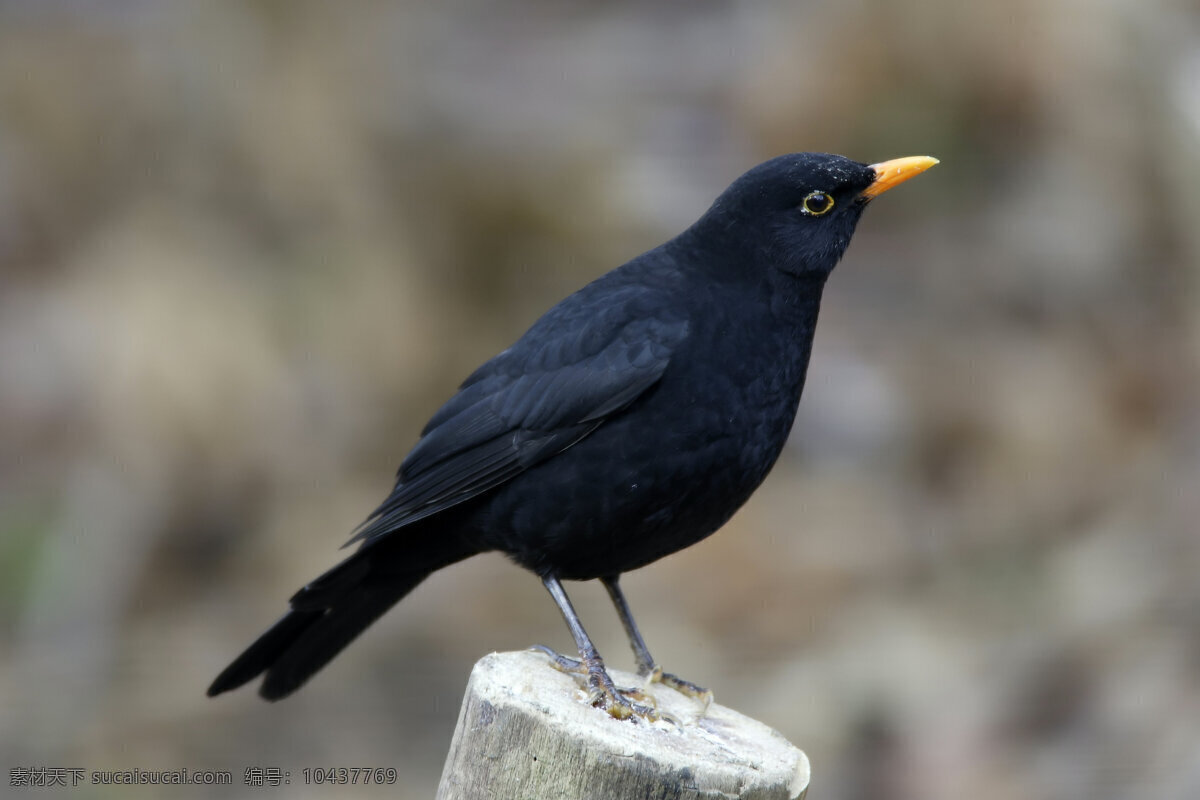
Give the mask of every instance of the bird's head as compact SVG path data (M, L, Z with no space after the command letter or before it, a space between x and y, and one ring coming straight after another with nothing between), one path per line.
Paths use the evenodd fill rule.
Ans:
M693 229L718 246L748 248L751 261L795 274L828 275L844 253L864 208L871 199L939 162L927 156L909 157L868 165L837 155L814 153L797 153L777 157L749 170L722 193Z

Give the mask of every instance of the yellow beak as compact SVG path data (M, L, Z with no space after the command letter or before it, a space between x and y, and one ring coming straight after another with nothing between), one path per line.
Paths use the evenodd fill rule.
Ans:
M871 165L876 174L876 180L861 193L862 197L870 199L902 183L939 163L937 159L926 156L913 156L895 159Z

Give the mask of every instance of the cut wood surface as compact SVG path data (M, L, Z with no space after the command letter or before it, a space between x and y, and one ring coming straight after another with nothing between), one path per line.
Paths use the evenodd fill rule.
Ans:
M805 796L809 779L809 764L806 755L768 726L715 703L704 709L701 702L656 683L649 689L661 709L678 723L618 720L588 704L576 678L553 668L544 654L527 652L494 653L480 660L473 669L438 792L438 800L579 800L586 798L646 798L791 800ZM642 680L631 673L609 670L618 687L641 686Z

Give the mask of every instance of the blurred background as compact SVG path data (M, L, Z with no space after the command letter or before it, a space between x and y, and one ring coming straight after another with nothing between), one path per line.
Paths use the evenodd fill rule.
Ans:
M758 495L714 538L627 577L624 584L654 654L667 668L714 689L718 701L771 724L811 756L814 800L1200 797L1200 8L1195 0L819 2L457 0L449 3L0 0L0 766L231 769L234 787L172 791L183 796L263 796L241 782L247 765L290 769L288 796L432 797L472 663L489 651L572 644L557 610L536 579L491 554L435 575L292 699L269 706L248 690L209 701L203 693L213 675L281 613L292 591L340 558L337 548L384 493L426 419L474 366L507 345L561 296L687 226L735 176L767 157L795 150L836 151L866 162L928 152L942 165L872 206L827 290L808 385L790 446ZM598 584L567 586L610 665L632 666L621 628ZM299 782L302 767L395 766L399 785L332 790ZM157 797L161 790L80 787L72 797Z

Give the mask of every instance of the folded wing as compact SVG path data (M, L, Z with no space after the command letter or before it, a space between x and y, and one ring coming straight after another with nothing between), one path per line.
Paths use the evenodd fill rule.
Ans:
M517 343L479 368L429 421L417 445L400 466L393 491L350 541L370 542L404 526L485 493L532 466L568 448L627 407L659 381L688 329L686 320L654 312L668 307L640 287L628 286L606 295L603 303L590 302L583 291L544 315Z

